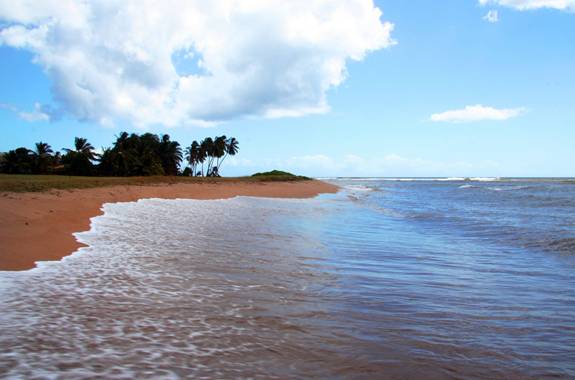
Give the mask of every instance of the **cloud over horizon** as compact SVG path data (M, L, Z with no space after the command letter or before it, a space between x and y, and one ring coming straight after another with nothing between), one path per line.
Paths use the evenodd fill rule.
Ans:
M467 106L462 109L451 110L439 113L432 114L430 120L434 122L465 123L484 121L502 121L517 117L527 111L524 107L517 108L499 109L481 105L470 105L472 106Z
M62 111L80 120L111 123L115 120L126 120L138 126L157 124L172 126L183 124L204 124L245 116L284 117L326 112L329 108L326 97L327 91L345 81L347 60L360 61L370 52L395 44L391 36L393 24L381 20L382 13L371 0L249 1L232 0L213 2L180 0L167 2L114 0L103 2L88 2L71 0L21 1L0 0L0 19L6 23L0 30L0 44L33 52L35 63L41 66L52 82L54 99Z
M259 166L253 161L235 157L230 158L229 165L238 168L243 168L247 174L256 170L266 170L274 168L279 168L305 175L326 177L339 176L370 176L401 177L410 176L421 177L430 176L447 177L460 176L464 177L483 176L497 176L500 172L500 164L487 158L479 162L472 163L464 161L445 162L440 160L433 160L416 157L408 157L392 153L391 154L373 155L368 156L352 154L337 155L315 154L297 156L276 160L263 161L264 169Z
M511 8L522 11L529 10L533 10L545 8L554 9L558 10L565 11L575 12L575 0L479 0L480 5L497 5L505 7Z

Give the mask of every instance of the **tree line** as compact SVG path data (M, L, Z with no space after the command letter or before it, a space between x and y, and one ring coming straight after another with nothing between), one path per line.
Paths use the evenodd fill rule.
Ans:
M239 144L236 138L228 138L224 136L208 137L199 142L195 141L185 149L176 141L171 140L169 134L157 135L149 133L140 134L122 132L111 147L105 148L99 154L86 138L75 137L74 148L64 148L60 151L54 151L48 143L38 142L32 150L22 147L0 154L0 172L8 174L57 174L91 176L172 176L179 175L220 177L221 166L227 157L236 155L239 150ZM187 163L183 169L181 168L183 162Z

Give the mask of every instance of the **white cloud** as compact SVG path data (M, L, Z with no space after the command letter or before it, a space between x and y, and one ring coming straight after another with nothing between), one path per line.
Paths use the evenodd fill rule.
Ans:
M22 111L18 112L18 116L22 119L29 122L46 121L50 121L50 114L44 111L43 107L40 103L36 102L34 106L34 110L30 112L24 112Z
M497 5L511 8L516 9L521 11L539 9L543 8L556 9L558 10L575 12L575 0L479 0L480 5Z
M17 115L21 119L29 122L46 121L51 121L51 110L37 102L34 105L34 110L30 112L21 111L15 106L10 104L0 103L0 109L5 109L11 111Z
M462 123L484 121L501 121L510 119L518 116L525 112L525 108L518 108L500 109L479 105L473 105L460 109L447 111L431 115L430 120L434 122L443 122Z
M60 0L26 1L0 0L0 19L8 25L0 30L0 45L30 50L34 55L34 62L41 65L53 83L54 96L60 107L77 118L109 124L111 120L126 120L142 126L157 124L172 126L191 123L204 124L246 115L273 117L296 116L328 111L326 92L345 81L347 60L361 61L369 52L394 45L391 33L394 25L381 20L381 11L369 0L225 0L215 1L193 0L176 0L165 2L150 0L120 0L98 1Z
M497 23L499 20L499 15L497 10L489 10L487 14L483 17L484 20L490 23Z

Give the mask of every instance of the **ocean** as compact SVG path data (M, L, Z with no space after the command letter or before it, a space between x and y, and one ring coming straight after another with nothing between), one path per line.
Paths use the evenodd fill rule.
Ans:
M224 200L168 200L152 199L104 205L104 215L93 218L90 231L75 234L87 246L58 262L41 262L37 269L21 272L0 272L0 378L114 378L225 378L482 379L575 378L575 182L562 180L477 178L427 179L370 179L328 179L342 188L341 192L305 200L240 197Z

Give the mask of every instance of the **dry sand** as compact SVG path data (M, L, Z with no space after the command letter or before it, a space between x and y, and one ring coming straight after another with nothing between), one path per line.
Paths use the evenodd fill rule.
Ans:
M58 260L75 251L81 246L71 234L89 229L90 219L100 214L103 203L135 201L144 198L156 198L173 199L178 198L201 199L222 199L240 195L249 196L288 198L310 198L322 193L332 193L337 191L337 187L320 181L282 182L239 182L179 184L167 184L144 186L120 186L72 190L54 190L42 193L0 193L0 270L26 270L34 267L36 261Z

